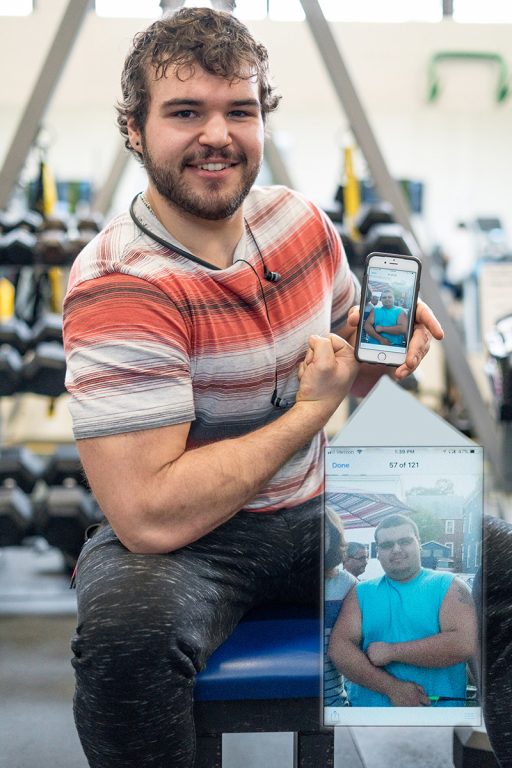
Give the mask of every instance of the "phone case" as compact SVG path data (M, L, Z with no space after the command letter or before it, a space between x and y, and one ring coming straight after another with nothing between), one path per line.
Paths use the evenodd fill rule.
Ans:
M414 293L411 306L411 317L415 316L419 290L422 266L421 261L418 257L410 255L403 255L380 252L372 252L366 256L362 285L360 305L360 317L357 329L356 343L355 348L355 358L360 362L379 365L388 365L392 367L396 367L401 363L391 362L385 362L361 359L360 354L360 346L363 329L364 311L368 282L368 271L372 258L377 257L386 257L415 262L418 266ZM409 325L406 346L404 349L404 360L406 355L412 333L414 323L410 321Z

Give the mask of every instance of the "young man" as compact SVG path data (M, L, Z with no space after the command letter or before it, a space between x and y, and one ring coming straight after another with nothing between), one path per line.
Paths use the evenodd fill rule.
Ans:
M322 212L301 196L283 188L252 188L262 160L265 119L278 101L268 81L267 54L234 16L205 9L185 9L156 22L137 36L125 63L118 122L128 148L142 161L148 175L148 189L134 200L130 213L116 218L83 252L74 264L65 305L65 340L74 431L87 477L109 523L84 546L77 568L78 626L73 645L76 675L75 720L91 768L191 767L194 757L192 694L195 675L248 609L265 599L318 600L323 427L360 374L349 343L328 331L335 328L351 339L358 314L347 315L358 295L337 235ZM413 371L427 350L431 333L440 339L443 331L423 304L417 314L417 329L405 365L396 370L397 379Z
M395 298L392 289L384 289L381 294L380 299L383 306L372 308L364 324L364 329L368 336L368 343L383 344L389 346L405 346L405 340L407 332L407 316L404 310L400 307L395 305Z
M431 704L430 696L444 697L437 706L463 706L466 689L466 662L471 660L477 649L477 622L472 598L465 584L450 573L438 572L421 567L421 554L418 529L412 520L402 514L393 514L384 519L374 530L378 558L384 570L384 576L358 584L346 598L331 637L329 653L336 666L350 681L350 701L353 706L427 706Z

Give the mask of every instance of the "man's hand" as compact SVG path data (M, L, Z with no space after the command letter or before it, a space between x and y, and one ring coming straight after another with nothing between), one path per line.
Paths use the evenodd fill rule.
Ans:
M354 356L353 348L342 338L334 334L330 334L326 337L312 335L308 341L309 347L304 359L298 369L299 389L296 398L297 402L311 402L316 403L330 415L334 412L344 398L348 393L357 374L359 366Z
M375 666L382 667L394 661L393 654L393 644L384 642L377 642L370 643L367 649L366 653L371 663Z
M431 702L422 687L416 683L395 679L387 694L393 706L402 707L409 707L430 706Z
M403 379L413 373L427 353L429 349L432 337L439 341L443 339L444 333L436 317L427 305L423 301L418 301L415 317L414 328L404 364L398 367L394 372L394 377L399 380ZM348 334L343 335L353 341L359 318L359 307L353 307L349 312L347 323Z

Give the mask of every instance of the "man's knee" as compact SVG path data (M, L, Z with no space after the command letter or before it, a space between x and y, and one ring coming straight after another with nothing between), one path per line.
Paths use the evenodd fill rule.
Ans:
M108 680L128 678L135 684L145 682L150 671L152 676L160 669L162 673L172 673L179 680L191 680L202 664L202 650L205 639L201 636L205 621L197 621L201 608L196 597L193 601L181 576L174 578L171 567L163 568L165 556L128 554L117 559L101 558L92 552L81 562L78 576L79 604L77 631L72 643L75 669L99 671Z

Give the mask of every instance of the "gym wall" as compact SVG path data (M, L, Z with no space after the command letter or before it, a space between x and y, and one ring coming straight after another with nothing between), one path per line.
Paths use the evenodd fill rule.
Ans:
M454 62L439 66L441 94L434 104L427 103L427 72L430 55L440 50L491 51L509 58L511 25L463 25L448 21L435 24L333 24L336 39L393 175L425 181L424 211L426 236L434 241L442 239L454 220L480 215L497 215L512 234L512 214L509 207L508 171L512 166L512 151L509 138L512 132L512 96L500 104L496 102L497 68L486 63ZM329 205L340 178L342 161L340 148L347 134L347 121L332 88L306 23L248 22L254 34L269 47L273 77L284 99L270 124L296 187L321 204ZM48 159L57 178L89 178L100 187L119 147L113 104L119 93L119 74L131 36L149 22L145 20L111 20L88 15L45 118L54 140ZM68 0L38 0L38 10L31 18L0 18L0 31L4 42L0 50L0 65L6 74L0 83L0 163ZM124 208L128 199L144 182L133 162L115 199L115 208Z

